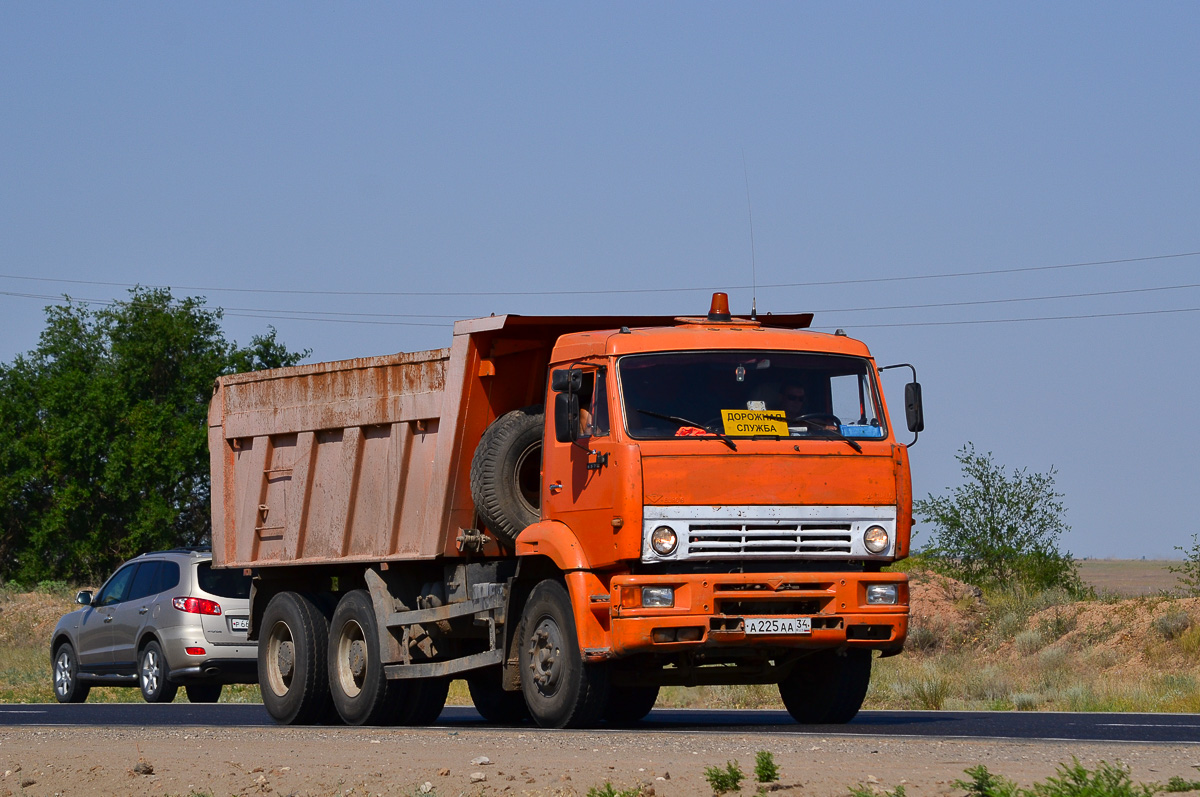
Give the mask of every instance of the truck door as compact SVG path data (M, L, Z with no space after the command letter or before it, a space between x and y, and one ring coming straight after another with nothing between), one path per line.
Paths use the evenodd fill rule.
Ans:
M618 461L621 453L610 432L610 394L607 369L582 366L575 366L584 373L580 395L580 438L570 443L558 442L551 432L545 436L542 503L544 516L565 523L588 549L589 558L595 561L598 555L611 552L615 561L618 526L614 528L614 497L619 477Z

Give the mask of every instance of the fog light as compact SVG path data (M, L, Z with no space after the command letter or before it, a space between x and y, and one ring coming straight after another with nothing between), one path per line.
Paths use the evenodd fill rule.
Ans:
M676 641L676 629L672 628L656 628L652 630L652 638L655 643L667 643Z
M864 535L864 544L868 551L874 554L880 554L888 548L890 540L887 530L881 526L873 525L867 529Z
M647 586L642 588L642 606L645 608L671 608L674 604L674 587Z
M656 553L661 556L667 556L673 553L677 547L678 539L676 532L670 526L659 526L652 531L651 538L651 546Z
M206 654L205 648L201 647L186 647L185 650L186 654L196 656L201 656Z
M867 604L887 604L889 605L897 603L897 588L895 584L874 584L866 586L866 592Z

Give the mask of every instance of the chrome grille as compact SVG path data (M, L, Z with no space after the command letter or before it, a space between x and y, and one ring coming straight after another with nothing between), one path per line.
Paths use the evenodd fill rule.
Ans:
M809 523L774 525L705 522L689 524L687 534L687 555L714 558L751 556L812 555L850 555L852 548L851 523Z

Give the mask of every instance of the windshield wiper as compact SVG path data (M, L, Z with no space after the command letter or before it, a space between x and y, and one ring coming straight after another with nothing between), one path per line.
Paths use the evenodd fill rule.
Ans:
M709 427L709 426L683 418L659 413L642 409L636 409L638 413L672 422L681 426L691 426L705 430L727 445L732 450L737 451L735 443L725 434Z
M857 453L862 453L861 445L856 441L835 430L822 428L815 428L810 427L808 432L809 436L823 437L827 439L835 439L844 441L854 449Z

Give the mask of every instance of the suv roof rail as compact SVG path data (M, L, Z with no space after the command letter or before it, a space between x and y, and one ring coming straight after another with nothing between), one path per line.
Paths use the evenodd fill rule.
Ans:
M170 549L146 552L142 556L155 554L174 553L207 553L211 554L212 550L210 545L203 545L201 546L183 546Z

